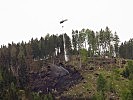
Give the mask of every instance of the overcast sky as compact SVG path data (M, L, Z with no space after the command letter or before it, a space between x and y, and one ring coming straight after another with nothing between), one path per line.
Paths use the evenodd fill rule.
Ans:
M61 26L59 23L60 20L65 19L67 18L68 20L65 24L64 31L68 33L70 37L72 29L77 29L79 30L83 28L87 28L91 29L95 31L99 31L102 27L104 30L107 25L110 28L114 34L115 30L117 32L119 36L121 41L124 41L133 38L133 0L0 0L0 45L10 43L13 41L16 43L22 41L22 40L27 41L29 41L32 37L35 38L39 38L42 36L44 37L47 33L54 34L61 34L62 32Z

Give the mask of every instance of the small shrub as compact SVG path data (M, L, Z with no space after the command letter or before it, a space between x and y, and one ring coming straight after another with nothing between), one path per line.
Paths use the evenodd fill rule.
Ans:
M132 100L131 96L131 92L127 90L123 90L121 94L121 99L124 100Z
M100 74L97 80L97 91L103 91L104 93L106 85L106 81L102 75L103 74Z

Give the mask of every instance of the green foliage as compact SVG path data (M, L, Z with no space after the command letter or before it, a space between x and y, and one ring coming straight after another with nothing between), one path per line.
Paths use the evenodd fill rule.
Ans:
M53 97L51 93L47 94L40 94L42 93L33 92L32 95L32 99L35 100L53 100Z
M78 31L76 31L72 30L72 42L74 50L75 52L77 50L78 42Z
M131 79L133 79L133 61L128 61L128 64L129 74L130 72L129 77Z
M118 36L116 32L115 31L113 42L114 40L114 46L116 57L118 57L119 53L119 43L120 41Z
M105 94L101 91L98 92L93 96L92 100L105 100Z
M115 93L116 92L115 87L114 81L110 79L108 82L107 86L107 90L110 92Z
M18 96L17 95L17 90L15 84L16 86L16 80L11 73L6 67L5 67L1 69L1 75L2 73L1 77L2 75L2 80L0 80L0 99L2 99L3 100L13 98L11 100L17 99L15 100L17 100Z
M72 42L74 50L75 52L78 49L79 50L87 47L85 46L88 45L88 50L90 58L91 57L97 54L102 56L103 55L109 55L110 57L114 56L115 53L117 57L119 54L118 55L119 51L118 53L119 49L119 38L116 32L115 31L114 37L111 31L107 26L104 31L102 28L99 32L94 32L93 30L87 29L83 29L80 31L76 30L74 31L73 29L72 34Z
M17 49L15 44L12 44L11 50L10 54L11 52L11 57L14 58L15 58L17 53Z
M65 47L67 51L67 54L70 55L72 51L71 41L69 36L65 33L64 35L65 39L65 46L67 47Z
M97 80L97 91L101 91L104 92L105 90L106 85L106 81L102 74L100 74Z
M133 78L130 82L129 87L129 89L131 93L131 98L133 98Z
M51 93L49 93L48 96L48 100L53 100L53 97Z
M17 56L17 48L16 44L13 43L12 46L11 45L9 49L10 49L11 62L12 65L14 66L16 64Z
M121 99L124 100L132 100L131 92L128 90L123 90L121 94Z
M126 78L128 78L130 73L129 74L129 70L127 66L126 67L124 71L123 69L122 75Z
M32 99L35 100L41 100L41 98L39 94L40 93L34 92L32 94Z
M32 52L33 58L38 58L40 54L39 46L39 42L37 38L36 38L34 41L32 37L31 42Z
M126 65L125 69L122 74L125 78L129 78L131 81L133 78L133 61L129 60L127 66Z
M82 49L80 50L81 58L83 63L86 63L88 59L88 53L86 49Z
M28 43L24 43L24 42L16 44L15 43L9 44L7 45L9 46L1 46L0 51L0 63L2 70L0 70L0 99L4 99L17 98L17 94L19 90L17 90L16 85L16 80L11 71L11 66L14 68L19 69L19 75L18 79L20 87L23 89L27 88L29 79L28 78L28 70L30 64L26 64L31 62L29 61L29 57L32 62L32 57L38 60L39 61L40 59L40 64L39 62L38 66L42 66L43 64L41 59L49 58L55 56L55 48L56 48L59 55L63 55L64 53L64 46L63 35L52 35L48 34L43 38L42 36L40 40L36 39L38 38L34 39L32 38ZM104 30L102 28L101 30L96 32L92 30L88 29L82 29L81 31L75 30L77 31L72 30L72 41L70 38L67 34L64 35L65 39L67 53L70 55L72 54L71 51L72 51L74 52L72 53L77 55L79 52L81 55L81 59L83 63L86 63L88 59L88 56L92 57L96 55L100 56L105 55L114 56L115 53L117 57L120 55L120 57L126 58L133 59L133 39L131 39L127 42L122 43L119 48L119 38L116 32L115 32L114 36L111 31L107 26ZM113 80L109 80L108 85L103 75L100 74L97 80L97 92L98 92L94 98L104 99L105 95L106 86L110 92L117 92L117 90L116 86L118 81L122 81L119 79L121 79L119 70L115 69L114 69L112 73ZM133 82L132 84L133 76L133 62L129 61L127 66L123 72L123 76L126 78L130 79L130 88L127 90L123 90L122 95L124 96L121 98L127 99L132 96L133 92ZM51 94L45 95L46 96L37 93L33 93L33 97L35 100L40 99L44 99L52 100L53 98Z
M19 59L20 61L19 66L20 64L19 73L19 84L21 89L25 89L27 87L29 79L28 80L28 75L27 66L24 58L23 57Z
M25 59L25 52L24 54L25 51L23 47L24 46L20 46L19 48L18 59L21 59L23 56Z
M121 44L119 48L119 51L120 57L128 59L133 59L133 39L128 40L130 41L126 41L122 43Z
M131 80L133 80L133 73L130 73L129 78Z
M120 76L120 72L118 68L114 68L116 69L113 69L114 78L117 80L119 80Z

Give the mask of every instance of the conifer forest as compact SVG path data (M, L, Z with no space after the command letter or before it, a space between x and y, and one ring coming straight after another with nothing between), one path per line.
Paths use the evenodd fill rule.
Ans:
M72 30L71 34L66 33L60 34L48 34L43 36L39 38L31 38L28 43L24 41L17 43L12 42L7 45L1 45L0 50L0 100L132 100L133 98L133 39L123 42L121 40L117 34L117 32L113 32L109 27L105 27L105 29L94 31L90 29Z

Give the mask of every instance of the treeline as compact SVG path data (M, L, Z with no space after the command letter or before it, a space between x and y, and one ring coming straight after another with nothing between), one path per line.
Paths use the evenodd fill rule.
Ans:
M66 44L65 47L66 50L68 55L78 54L78 51L84 48L85 49L88 51L88 56L92 57L96 55L103 56L101 55L114 56L118 56L119 54L119 38L116 32L113 34L109 28L107 26L105 30L101 29L99 32L95 32L89 29L83 29L80 31L76 30L72 30L72 37L70 37L66 34L64 34L65 44ZM23 40L21 43L17 43L17 44L12 42L12 44L8 44L8 46L3 45L0 49L0 54L1 62L4 58L6 61L6 62L10 62L11 65L15 65L18 61L20 57L36 59L42 59L55 56L60 54L64 54L64 47L63 34L59 35L50 35L48 34L44 37L42 37L38 40L37 38L35 39L32 38L28 43L24 43Z
M120 57L127 59L133 59L133 39L131 39L128 41L122 42L119 48L119 51Z
M72 37L70 37L66 34L64 34L65 44L65 50L66 50L68 55L78 55L80 50L85 49L87 52L87 56L89 57L100 56L119 57L117 56L124 58L133 59L133 39L131 39L127 42L124 42L119 45L120 40L116 32L113 34L109 28L107 26L104 31L102 28L99 32L94 32L93 30L87 29L83 29L80 31L76 30L72 30ZM23 42L17 44L12 42L12 44L8 44L8 46L2 45L0 49L0 65L4 66L4 63L9 66L10 65L14 66L17 64L18 64L20 58L22 57L26 59L44 59L52 57L53 58L56 56L65 54L64 53L64 45L63 34L59 35L50 35L48 34L44 37L42 37L38 40L37 38L35 39L32 38L28 43Z
M87 49L88 53L89 58L90 57L97 56L107 56L111 57L114 56L118 56L119 50L119 43L120 41L118 36L116 32L113 34L109 28L107 26L104 31L102 28L99 32L94 32L93 30L85 29L80 30L82 31L75 30L77 31L72 31L72 44L74 53L76 53L76 51L85 48L83 49Z
M42 58L46 58L50 56L53 56L55 52L56 49L57 51L57 53L63 54L64 50L63 39L63 35L51 35L47 34L44 38L42 36L39 41L37 38L35 39L32 38L28 43L24 43L23 41L20 43L15 44L15 43L12 42L12 44L8 44L8 46L1 46L0 50L0 54L1 58L5 57L5 60L6 58L11 60L12 64L16 63L14 62L16 61L22 56L27 58L32 57L33 59ZM72 47L68 47L71 46L71 42L69 36L66 34L65 33L66 45L67 43L66 48L70 48Z

